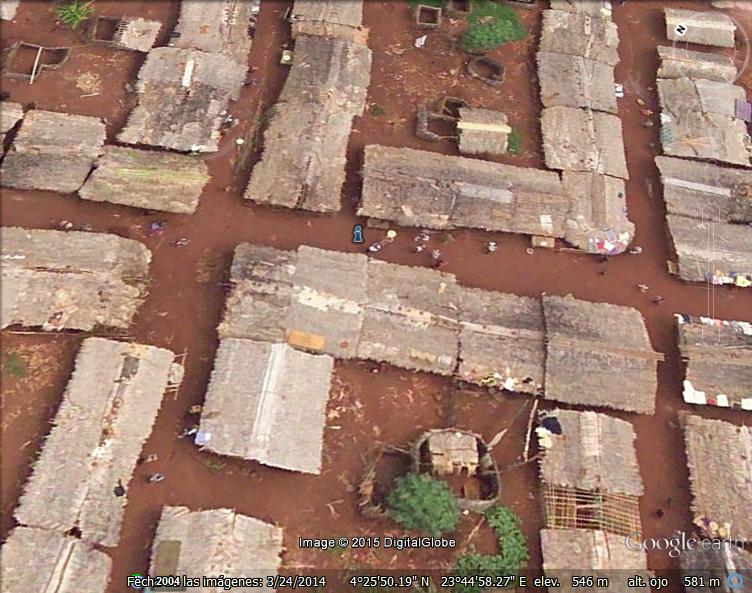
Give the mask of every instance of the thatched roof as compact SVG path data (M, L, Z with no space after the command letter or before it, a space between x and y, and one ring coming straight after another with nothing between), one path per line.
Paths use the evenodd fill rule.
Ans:
M570 410L555 410L547 414L558 419L562 429L562 435L552 435L553 445L546 452L540 463L541 479L548 484L598 492L623 494L640 497L644 490L634 446L636 436L631 423L610 416L589 411L581 412Z
M730 589L726 584L729 573L752 574L752 553L745 550L729 542L717 541L717 545L709 549L704 549L699 546L689 550L683 550L679 558L683 576L688 577L702 575L705 579L702 587L685 586L685 593L727 593ZM709 578L719 578L721 585L717 587L709 586Z
M543 15L539 51L576 56L613 66L619 62L618 45L619 39L617 26L609 20L594 19L585 13L563 10L544 10ZM580 5L598 10L601 3L586 0ZM556 2L555 5L564 4L564 2Z
M637 309L603 303L593 303L568 297L542 296L547 340L545 386L546 398L571 404L606 407L650 414L654 413L657 382L657 362L663 357L652 349L644 320Z
M617 114L618 110L614 88L614 70L613 66L578 56L561 53L538 52L536 56L541 93L541 101L544 107L561 106L575 108L586 108Z
M293 64L278 103L272 110L269 125L264 134L264 150L261 161L254 168L244 197L260 203L323 212L339 211L341 190L345 177L346 153L353 117L362 115L370 77L371 53L365 45L334 38L300 34L296 39Z
M550 0L549 4L551 9L573 13L586 16L597 19L611 20L612 16L612 11L611 2L607 0L596 2L592 0Z
M506 153L508 136L512 129L508 124L508 119L505 113L484 109L463 108L459 109L460 119L457 126L460 133L459 140L459 151L464 154L487 155L497 155Z
M116 34L113 39L113 44L118 47L136 51L147 52L152 48L157 41L162 25L160 21L149 20L141 18L132 18L128 17L121 20Z
M330 356L314 355L294 350L284 343L272 343L230 338L221 339L203 408L199 432L196 437L197 444L219 454L257 460L266 465L312 474L320 473L326 407L329 395L333 360Z
M737 223L752 222L752 171L722 167L707 163L673 157L657 156L655 162L660 171L664 199L669 214L719 222Z
M750 255L752 247L752 228L747 225L703 222L702 220L668 214L667 218L669 231L671 235L677 259L679 276L686 281L695 282L711 281L716 284L734 284L737 277L752 278L752 259ZM711 251L711 258L709 261L709 247ZM712 237L710 247L708 237Z
M664 11L666 24L666 35L669 40L678 42L731 48L735 47L735 35L736 25L733 19L724 13L715 11L706 11L702 12L665 7ZM677 25L684 25L686 30L682 36L676 32Z
M363 0L295 0L293 7L291 19L295 21L320 21L357 28L362 27Z
M542 109L541 126L546 166L552 169L568 171L592 171L625 179L629 179L624 149L621 121L616 115L567 107L550 107Z
M222 55L241 65L247 65L252 41L249 31L255 3L247 0L214 0L208 3L201 0L180 0L180 17L174 31L180 35L170 41L172 46L180 48L194 48L210 53Z
M685 431L686 454L690 475L690 482L693 499L691 508L696 517L705 517L721 525L729 522L731 538L752 541L752 516L749 511L752 507L752 429L747 426L738 426L719 420L706 419L686 414L683 419Z
M117 546L127 497L115 497L113 490L121 479L126 487L133 474L144 443L149 436L170 378L174 354L168 350L140 344L121 342L100 338L85 339L77 356L75 369L67 386L51 430L14 513L17 520L24 525L65 532L77 527L86 541L107 546Z
M72 193L79 189L91 170L94 162L102 151L106 133L104 124L99 118L46 111L35 110L27 113L15 138L0 167L0 178L2 186L23 189L49 190L64 193Z
M195 211L202 191L209 178L206 164L197 157L172 153L134 149L110 145L96 164L96 168L79 192L80 197L88 200L109 202L147 209L190 214Z
M700 52L689 50L683 47L669 46L658 46L657 50L660 61L660 66L657 74L658 78L672 79L685 77L694 79L698 78L729 83L733 83L737 76L737 70L733 60L729 57L722 54Z
M14 20L16 13L21 0L4 0L0 5L0 20Z
M11 532L2 548L2 561L0 565L0 578L3 593L44 593L53 591L57 593L104 593L109 580L111 564L110 559L105 553L74 537L41 529L25 527L16 527Z
M2 258L0 265L2 296L0 300L0 326L5 327L15 324L52 330L67 328L89 330L97 326L127 328L140 303L144 292L142 282L147 276L151 253L144 245L136 241L107 234L45 230L30 230L14 227L2 227Z
M715 320L704 318L698 322L685 322L683 316L677 316L679 323L679 349L687 364L684 385L684 401L703 404L711 401L722 406L739 406L752 412L752 324L745 322Z
M246 75L246 64L240 64L221 54L208 53L199 50L170 47L159 47L151 50L138 75L139 103L131 113L126 126L117 136L120 141L129 144L141 144L183 151L213 152L217 150L221 122L230 100L237 99Z
M663 150L667 155L721 161L750 167L751 144L745 121L735 116L735 101L746 100L746 91L741 87L723 82L701 79L678 78L674 79L657 79L657 85L662 113L661 139Z
M237 513L230 509L218 509L191 512L187 507L176 507L164 506L153 543L149 574L153 576L179 574L215 576L223 575L230 578L262 577L266 586L266 576L276 574L280 565L283 534L282 529L260 520ZM260 588L236 588L241 591L272 591L265 586Z
M4 101L0 103L0 145L4 142L5 136L9 131L13 129L16 125L24 116L23 106L19 103ZM3 146L0 151L4 150Z

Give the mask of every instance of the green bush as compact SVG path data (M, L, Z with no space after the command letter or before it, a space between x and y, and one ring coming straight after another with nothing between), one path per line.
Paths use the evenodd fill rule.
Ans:
M79 25L90 17L94 11L91 5L93 0L88 1L80 0L72 0L55 8L55 11L59 20L72 29L76 29Z
M6 363L3 370L11 377L18 379L25 377L27 373L26 366L22 358L16 352L10 352L6 358Z
M519 154L521 150L522 146L522 136L520 130L512 126L512 129L508 136L507 145L507 149L509 153L514 154Z
M421 531L433 536L437 536L455 529L459 516L459 508L455 497L445 483L427 474L418 474L410 473L395 480L395 486L386 499L388 516L407 529Z
M522 40L526 35L527 31L515 12L508 7L486 0L473 2L473 8L468 18L470 25L460 38L460 45L463 50L472 53L483 53L491 51L506 43Z

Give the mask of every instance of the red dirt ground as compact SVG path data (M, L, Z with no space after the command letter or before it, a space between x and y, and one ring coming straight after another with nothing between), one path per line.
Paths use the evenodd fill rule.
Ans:
M217 343L216 327L222 311L232 249L243 240L292 250L302 243L348 252L357 249L350 241L359 189L358 170L365 143L405 146L458 154L450 141L434 144L414 138L412 130L416 104L450 93L478 106L503 110L523 131L523 154L498 159L515 165L542 166L533 56L540 8L519 13L535 34L496 53L507 69L505 84L497 91L464 75L459 54L415 50L411 44L422 32L414 29L409 9L400 1L367 3L365 13L374 60L369 101L385 108L385 115L357 120L351 142L343 211L332 217L245 205L240 198L250 168L235 151L234 139L249 132L254 114L274 101L287 73L278 63L280 45L290 38L281 17L291 2L264 0L249 64L258 67L258 85L247 87L230 111L242 121L226 135L219 153L207 158L212 178L194 215L143 215L140 211L47 192L3 191L3 225L54 229L61 219L143 241L153 252L150 293L130 332L134 339L188 353L185 379L177 398L167 396L144 453L158 453L159 461L139 467L131 485L120 546L110 551L114 564L109 593L122 592L126 575L147 569L151 541L162 504L186 505L193 509L224 507L279 524L285 529L285 569L353 567L448 568L452 559L439 552L378 554L371 557L325 552L315 554L297 549L297 537L400 533L391 522L366 520L357 514L355 488L370 452L380 443L403 445L427 428L448 424L451 384L447 379L390 369L374 374L366 363L338 363L325 442L324 474L315 478L201 453L190 443L178 438L191 405L202 402ZM645 535L654 537L692 528L682 434L675 421L680 410L742 423L743 412L686 406L681 400L681 371L672 313L708 314L710 297L715 317L752 321L752 292L726 288L710 292L704 286L684 284L664 272L670 246L664 231L664 209L653 159L658 131L644 128L637 96L655 106L656 45L665 42L660 11L665 2L629 2L613 10L622 37L617 78L625 84L626 97L620 102L631 179L627 188L628 205L643 254L615 258L604 265L583 254L538 250L527 256L528 240L508 234L461 231L442 247L450 271L465 285L532 296L544 292L637 307L645 316L653 346L667 356L659 368L658 410L650 417L613 413L634 423L638 435L637 452L646 489L641 505ZM21 335L3 332L1 538L15 525L11 513L57 407L82 335ZM0 26L4 46L18 39L33 43L76 46L68 62L57 72L46 72L33 84L2 80L10 99L42 108L107 118L111 137L120 128L135 99L123 87L134 80L143 55L81 45L75 35L56 26L48 3L23 1L15 22ZM527 412L513 419L526 400L520 396L493 396L463 394L455 411L456 425L481 433L488 439L512 422L509 432L493 454L501 467L514 463L522 452ZM542 524L536 470L533 464L504 473L502 501L521 515L531 551L531 568L540 567L538 530ZM146 15L174 24L178 2L96 1L98 13ZM428 266L428 256L411 252L415 230L405 229L378 257L397 263ZM100 75L102 94L83 98L75 82L84 71ZM18 380L7 373L7 355L14 352L28 367L28 376ZM651 569L676 569L676 562L661 554L649 554ZM151 219L167 221L163 237L147 237L145 229ZM457 536L464 542L477 519L465 516ZM491 535L482 529L474 542L490 552ZM144 476L157 470L168 477L161 484L147 484ZM485 256L482 245L489 240L500 242L500 251ZM178 249L169 244L180 236L190 238L190 245ZM383 231L366 229L366 241L381 238ZM650 303L656 293L666 298L660 307ZM646 295L635 287L640 282L653 287ZM748 14L737 14L740 23L750 24ZM659 506L666 511L661 520L653 514ZM740 82L750 87L748 68ZM694 2L675 4L698 9Z

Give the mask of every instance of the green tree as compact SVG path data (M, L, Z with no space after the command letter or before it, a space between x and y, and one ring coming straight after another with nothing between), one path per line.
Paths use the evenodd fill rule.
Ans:
M445 483L427 474L418 474L410 473L395 480L395 487L389 494L387 498L387 512L390 517L405 528L424 532L432 536L437 536L455 529L459 516L459 509L456 498Z
M72 29L76 29L80 24L86 20L93 14L94 10L91 5L93 0L88 1L80 0L72 0L64 4L59 5L55 9L58 19L67 26Z

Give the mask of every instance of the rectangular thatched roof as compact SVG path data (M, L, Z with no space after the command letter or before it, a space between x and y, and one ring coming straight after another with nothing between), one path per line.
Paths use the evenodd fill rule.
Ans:
M16 13L21 0L4 0L0 5L0 20L14 20Z
M136 51L147 52L154 46L157 41L162 25L161 21L149 20L140 17L136 18L127 17L120 21L120 25L113 39L113 43L118 47Z
M550 0L549 4L552 9L583 15L596 19L612 20L612 9L610 0L600 1L596 2L592 0Z
M230 338L221 339L203 408L197 443L219 454L257 460L266 465L312 474L320 474L326 407L329 395L333 361L330 356L314 355L294 350L284 343L272 343Z
M752 171L718 166L713 164L672 157L659 156L654 160L660 171L664 198L668 213L676 215L719 222L739 223L752 222Z
M22 119L24 115L23 106L19 103L4 101L0 103L0 143L4 143L6 134L15 127L18 122ZM0 147L0 151L4 151L4 146Z
M99 118L38 110L33 110L26 114L18 132L0 167L0 178L2 186L23 189L49 190L64 193L72 193L79 189L91 170L104 145L106 131L104 123Z
M541 126L546 166L552 169L568 171L592 171L624 179L629 178L626 162L621 122L617 116L608 113L594 112L568 107L550 107L542 109Z
M460 119L457 126L460 133L459 142L459 149L462 154L487 155L499 155L507 152L508 136L512 129L508 124L508 119L505 113L484 109L463 108L459 109Z
M554 410L548 414L557 418L562 426L562 435L552 435L553 445L546 452L540 463L541 479L548 484L598 492L623 494L640 497L644 490L634 446L636 437L633 427L629 422L590 411L580 412L572 410Z
M3 593L44 593L53 591L57 593L104 593L110 577L111 559L103 552L95 549L85 542L73 537L43 529L18 526L13 529L2 547L2 561L0 565L0 578Z
M667 218L669 231L671 235L678 266L678 274L682 279L692 282L704 282L709 280L717 284L733 284L737 275L752 278L752 227L740 224L710 223L701 220L669 214Z
M202 191L209 178L206 164L199 158L186 155L113 146L105 148L105 154L97 161L96 168L79 192L79 196L84 199L103 202L103 201L146 209L189 214L195 211Z
M690 483L693 499L691 507L695 517L706 517L720 525L729 522L731 538L752 542L752 516L749 511L752 507L752 429L747 426L738 426L719 420L705 419L692 415L685 415L684 420L686 453L690 476Z
M536 56L541 94L541 101L544 107L562 106L574 108L585 108L617 114L618 110L614 87L614 70L613 66L578 56L561 53L538 52Z
M663 357L652 349L644 320L637 309L603 303L593 303L568 297L542 296L547 338L545 390L547 399L574 404L601 406L647 414L654 413L657 382L657 362Z
M733 83L737 77L737 69L732 59L722 54L692 51L684 47L670 46L658 46L657 50L660 61L660 66L657 74L657 78L672 79L685 77L695 79L699 78L729 83Z
M14 227L3 227L1 236L2 256L0 267L2 294L0 300L0 327L17 324L49 330L70 329L90 330L97 326L128 327L141 301L144 291L143 282L147 275L151 252L140 242L107 234L45 230L30 230Z
M748 552L732 543L722 542L722 547L703 549L699 547L689 550L683 550L679 558L683 576L690 577L701 575L705 577L704 586L700 587L685 586L685 593L728 593L727 578L730 573L752 574L752 553ZM720 578L721 587L709 587L709 578ZM700 583L693 579L688 582Z
M174 354L168 350L141 344L121 342L100 338L85 339L77 356L75 369L68 384L50 432L14 513L15 518L23 525L65 532L77 527L85 541L110 547L117 545L127 498L114 496L113 491L120 479L126 487L133 474L144 443L149 436L170 377Z
M180 16L174 31L180 35L171 41L172 46L182 48L195 48L209 53L220 54L242 65L247 64L252 41L249 30L253 13L254 3L247 0L215 0L208 2L201 0L181 0Z
M739 406L752 412L752 324L746 322L704 319L699 322L684 322L682 316L677 316L679 323L679 346L682 356L686 362L686 371L684 383L684 401L704 404L712 401L721 406Z
M732 48L736 45L734 36L736 28L735 22L727 15L722 12L714 11L701 12L667 7L664 10L666 25L666 35L669 40L678 42ZM684 25L686 30L682 36L675 31L678 25Z
M301 34L297 36L292 67L278 102L271 112L270 122L264 134L264 150L261 161L254 168L244 197L259 203L324 212L339 211L341 190L345 177L346 153L353 117L362 115L370 77L371 53L367 46L335 38Z
M661 140L664 153L671 156L706 159L746 166L750 166L750 144L746 123L735 115L735 100L746 100L746 91L741 87L723 82L701 79L678 78L674 79L657 79L657 85L662 114Z
M569 207L569 199L563 189L560 177L554 172L518 167L462 157L447 156L431 152L375 145L366 146L363 170L363 191L358 214L406 225L441 229L445 228L466 227L559 237L564 235L564 219Z
M276 574L280 565L283 535L282 529L260 520L237 513L230 509L217 509L191 512L187 507L176 507L164 506L158 524L152 550L149 574L153 576L179 574L215 576L223 575L230 578L250 577L262 577L266 586L266 576ZM265 586L260 588L233 588L238 591L274 591Z
M138 75L138 104L130 114L127 124L119 134L117 139L127 144L140 144L161 147L179 151L213 152L217 150L222 119L230 101L237 99L246 76L247 67L221 54L209 53L193 49L183 49L172 47L159 47L151 50Z
M293 21L322 21L326 23L341 25L357 28L362 27L363 0L295 0L291 17Z
M618 28L611 20L594 19L589 15L579 11L557 10L544 10L542 24L539 51L543 52L572 55L602 63L614 67L619 61L618 47L619 41ZM600 2L594 2L587 0L580 5L597 9ZM556 2L552 8L559 4L566 4L563 2Z

